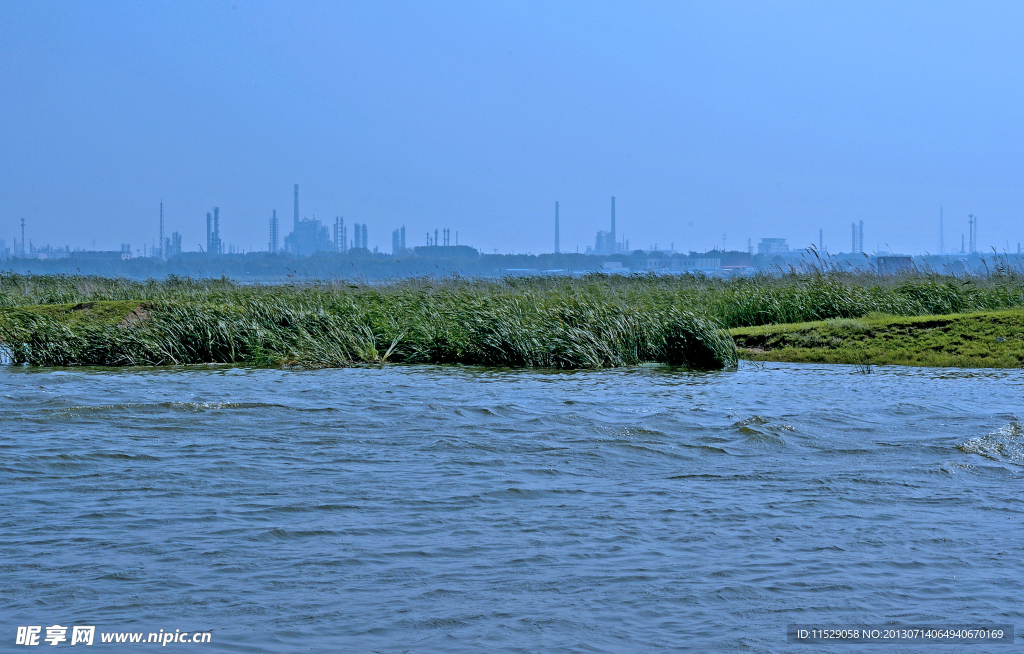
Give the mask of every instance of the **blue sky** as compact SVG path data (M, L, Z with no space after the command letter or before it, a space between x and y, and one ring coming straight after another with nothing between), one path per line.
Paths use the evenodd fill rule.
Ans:
M746 250L747 238L784 237L795 247L816 242L820 227L832 252L850 249L850 222L864 220L867 250L938 251L938 207L945 207L947 248L958 246L969 212L979 216L979 244L1014 250L1024 235L1024 3L885 2L545 2L235 2L0 2L0 236L10 245L23 216L33 243L104 248L149 243L156 237L158 202L164 199L167 230L183 233L185 250L205 241L205 211L220 206L224 241L249 249L265 249L271 209L290 224L292 183L300 183L303 216L369 224L369 243L390 251L390 230L405 224L412 246L429 230L446 226L483 251L547 252L553 249L553 204L560 200L563 250L584 249L607 224L610 196L616 195L618 226L634 248L658 244L698 250L720 245Z

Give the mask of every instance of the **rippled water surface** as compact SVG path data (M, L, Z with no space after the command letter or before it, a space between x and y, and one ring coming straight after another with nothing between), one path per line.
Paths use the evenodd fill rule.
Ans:
M98 631L213 630L212 645L169 645L172 650L252 652L339 651L415 652L811 651L785 642L787 622L1000 622L1024 628L1024 431L1024 372L877 368L868 375L849 366L741 365L740 370L706 374L653 369L563 373L408 367L299 372L229 368L106 371L0 368L0 650L12 650L16 625L95 624Z

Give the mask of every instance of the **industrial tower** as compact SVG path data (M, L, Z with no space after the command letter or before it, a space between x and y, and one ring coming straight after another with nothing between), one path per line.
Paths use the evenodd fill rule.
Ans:
M559 221L559 203L557 200L555 203L555 235L554 250L555 254L560 253L560 244Z
M279 226L278 219L276 215L276 210L273 210L270 224L268 250L271 253L277 253L279 250Z

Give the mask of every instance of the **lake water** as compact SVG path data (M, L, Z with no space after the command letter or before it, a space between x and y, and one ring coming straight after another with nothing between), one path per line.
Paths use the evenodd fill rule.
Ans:
M169 650L244 652L352 651L413 652L862 651L855 646L787 645L787 623L1006 623L1024 626L1024 371L917 369L743 363L737 371L698 373L649 368L588 372L505 371L436 367L294 371L231 368L103 370L0 368L0 651L13 650L17 625L96 625L98 633L213 630L211 644L170 644ZM896 651L937 651L929 646Z

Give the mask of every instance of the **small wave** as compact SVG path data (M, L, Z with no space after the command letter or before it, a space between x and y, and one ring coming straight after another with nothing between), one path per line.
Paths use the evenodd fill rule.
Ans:
M747 428L742 428L747 430L746 432L740 431L748 436L745 440L746 443L758 445L769 445L778 447L782 447L786 446L786 441L779 437L771 434L768 434Z
M992 460L1024 467L1024 428L1018 421L1013 421L1000 429L985 436L972 438L956 447L961 451L970 454L977 454Z
M173 402L137 403L123 403L100 405L81 405L62 407L51 409L43 409L40 413L52 415L56 417L102 416L108 414L164 413L169 411L175 413L202 413L211 411L265 409L301 411L335 411L335 407L299 407L263 402L213 402L209 401L193 402Z
M122 571L105 574L100 576L99 579L107 581L129 581L133 582L138 580L140 577L140 571L136 570L132 570L128 571Z
M755 415L732 424L733 427L740 428L746 427L750 425L764 425L770 423L771 419L763 416Z
M331 537L336 536L337 532L330 530L288 530L280 528L274 528L257 535L247 537L246 540L263 541L286 540L299 540L308 538Z
M754 415L750 417L736 422L731 425L739 434L751 436L755 442L765 433L759 427L765 430L775 432L794 432L796 428L791 425L785 424L772 424L774 420L768 417L758 415ZM784 441L775 437L771 437L776 444L784 444Z
M514 487L510 487L506 489L491 491L482 495L482 497L497 499L539 499L551 497L557 497L565 495L575 495L586 494L587 491L576 489L530 489Z

